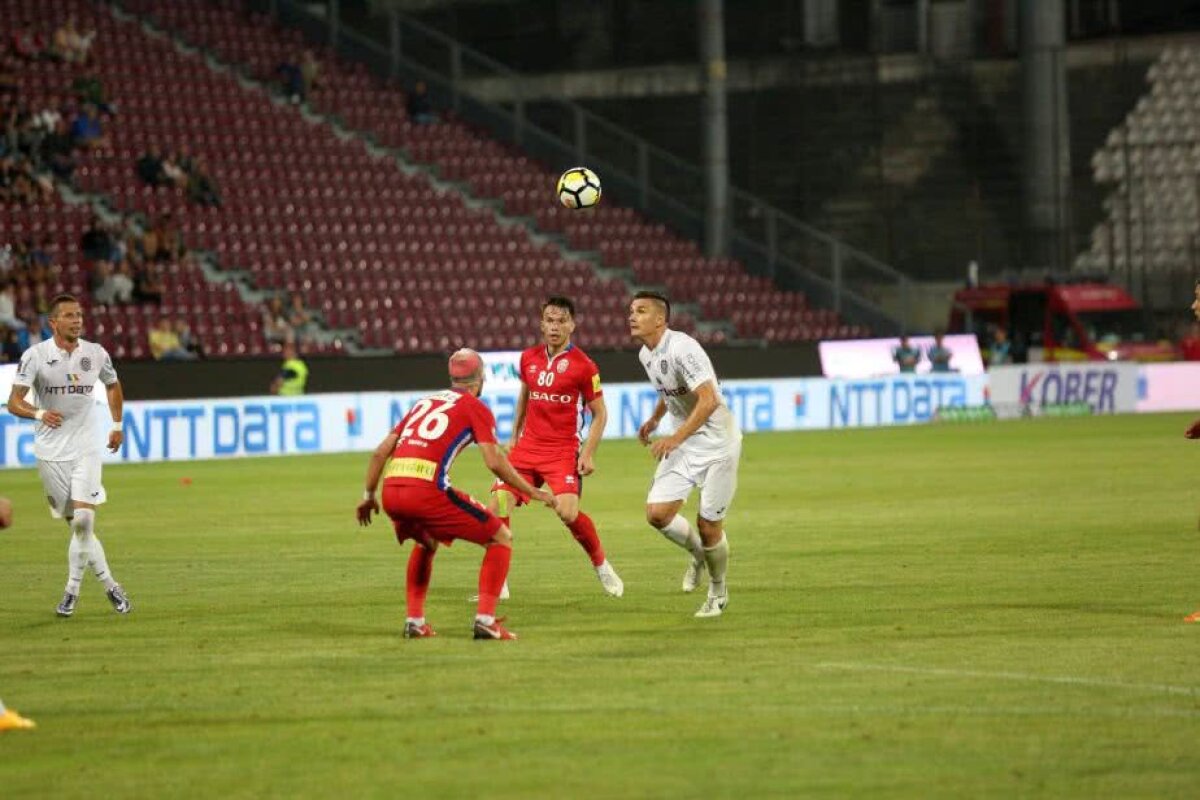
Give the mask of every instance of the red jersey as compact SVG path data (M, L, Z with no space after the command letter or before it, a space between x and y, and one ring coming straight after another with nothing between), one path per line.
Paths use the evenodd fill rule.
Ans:
M574 454L579 447L583 408L602 393L598 368L584 352L572 344L551 359L544 344L523 351L520 361L520 377L528 392L524 427L518 444L521 448L556 454L566 452Z
M488 407L467 390L448 389L419 400L407 413L393 431L399 436L392 458L384 472L385 485L388 481L417 482L431 482L440 489L449 488L449 471L457 455L471 443L492 444L497 442L494 416Z

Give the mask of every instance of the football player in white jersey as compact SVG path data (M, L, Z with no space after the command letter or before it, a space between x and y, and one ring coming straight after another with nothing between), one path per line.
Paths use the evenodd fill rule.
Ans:
M21 357L7 406L15 416L35 420L34 454L52 517L66 519L72 533L68 554L69 575L63 598L55 612L65 618L74 614L84 573L89 565L102 584L116 612L126 615L132 607L125 593L111 573L102 544L94 531L97 506L107 499L102 483L100 443L93 419L94 389L97 379L104 384L113 423L107 438L107 448L114 453L122 446L123 393L108 352L98 344L81 339L84 315L80 304L72 295L57 295L50 304L49 321L54 337L29 348Z
M660 397L652 415L639 429L639 439L659 462L646 503L646 519L664 536L690 553L690 562L683 579L683 591L694 592L706 567L710 577L708 595L696 617L718 617L729 602L725 580L729 551L723 523L735 493L742 435L721 393L710 359L697 341L686 334L669 329L670 305L666 297L653 292L638 292L630 305L629 322L631 335L643 345L638 357ZM679 512L694 487L701 491L696 531ZM664 416L669 416L674 431L651 441L650 438Z

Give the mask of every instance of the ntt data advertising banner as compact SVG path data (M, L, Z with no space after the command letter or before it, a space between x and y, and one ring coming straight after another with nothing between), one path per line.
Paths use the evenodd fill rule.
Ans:
M1085 404L1091 407L1094 413L1124 413L1137 411L1140 366L1134 363L1097 362L1017 365L997 367L989 371L991 402L999 410L1016 408L1037 411L1045 407Z
M290 397L255 397L219 400L127 402L124 411L125 444L120 452L104 456L110 463L369 451L393 428L416 401L428 394L428 390L396 393L347 393ZM984 399L985 376L919 375L863 380L802 379L729 381L721 389L741 428L747 432L802 430L919 423L930 420L941 406L981 405ZM632 438L656 406L657 394L646 384L619 384L604 387L609 416L607 438ZM0 467L33 467L34 423L0 412ZM515 389L494 389L489 385L482 397L497 418L497 432L502 441L511 436L517 397ZM94 407L98 445L106 438L110 416L101 392Z

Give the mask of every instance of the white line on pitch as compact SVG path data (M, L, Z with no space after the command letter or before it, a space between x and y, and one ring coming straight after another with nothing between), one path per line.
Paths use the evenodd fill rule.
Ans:
M1200 693L1200 687L1195 687L1161 684L1134 683L1108 679L1071 676L1041 675L1013 672L968 670L881 664L829 662L812 665L815 669L834 670L890 672L945 676L1073 685L1160 692L1171 694L1194 696Z

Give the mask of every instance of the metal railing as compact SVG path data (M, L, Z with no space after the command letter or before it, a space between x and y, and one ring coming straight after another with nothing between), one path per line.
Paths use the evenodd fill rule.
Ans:
M637 209L697 241L704 241L705 176L703 170L571 101L522 101L522 74L401 13L389 12L387 23L364 30L339 16L336 0L329 2L330 13L321 17L296 0L247 0L258 11L274 13L282 23L299 29L311 40L331 45L340 55L367 64L377 75L407 82L425 81L434 104L453 110L460 118L491 131L498 139L518 145L537 160L562 167L585 163L603 176L606 199ZM770 277L781 287L806 292L819 304L838 310L848 320L868 326L881 335L906 331L912 318L913 280L864 252L811 227L760 198L732 188L730 209L731 255L743 262L753 274ZM510 102L494 102L471 92L471 86L480 79L508 82ZM884 296L893 299L885 311Z

